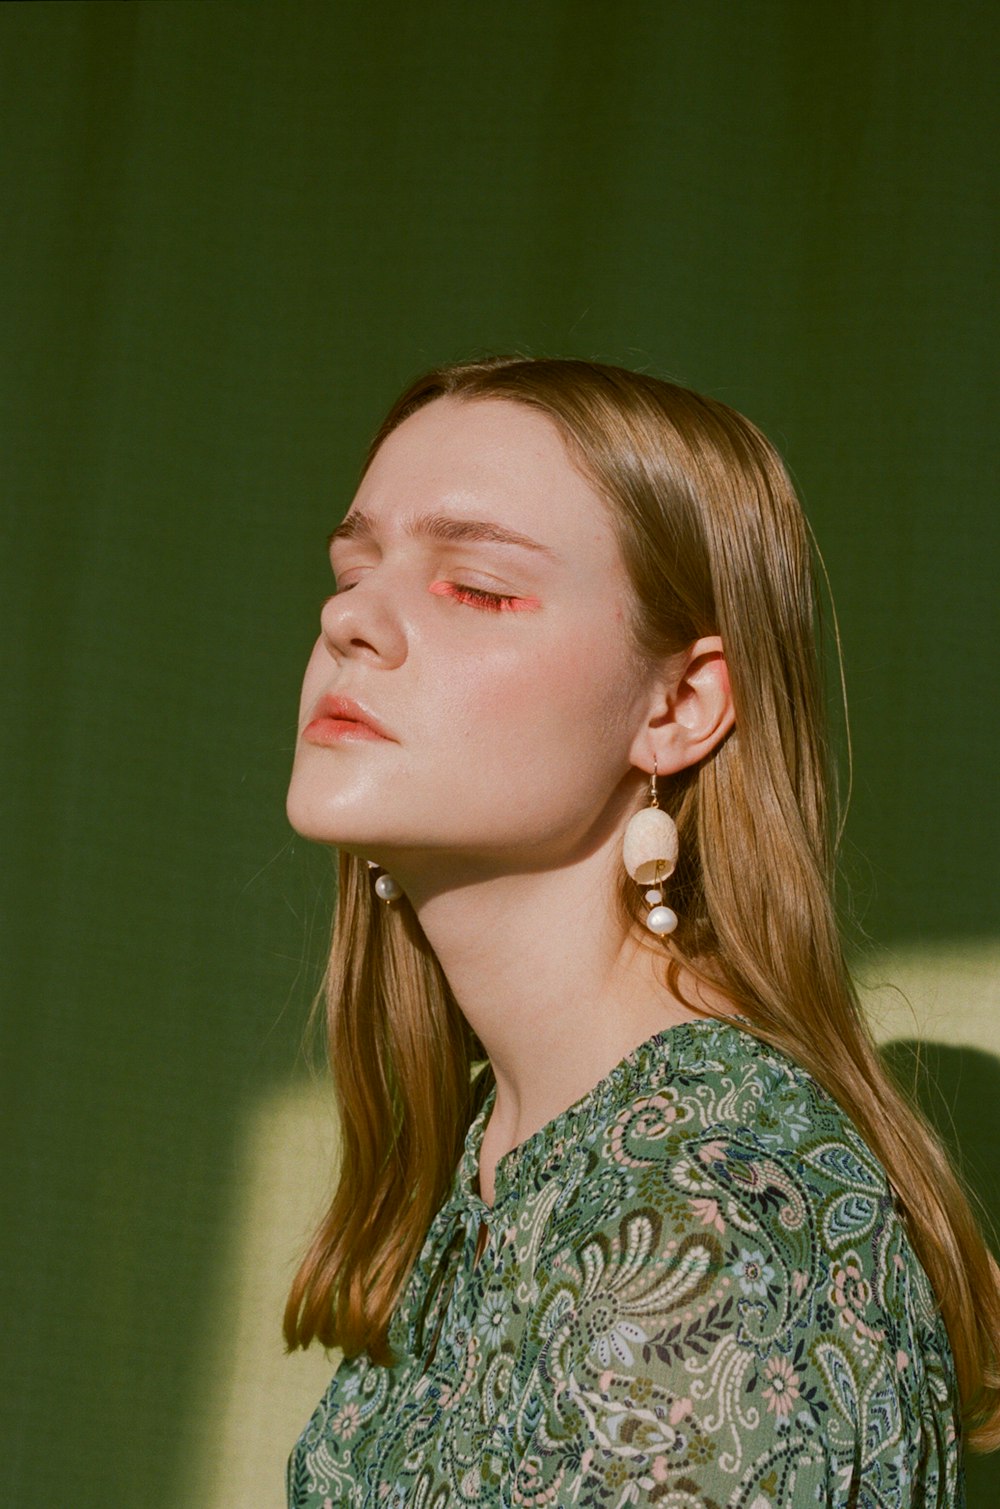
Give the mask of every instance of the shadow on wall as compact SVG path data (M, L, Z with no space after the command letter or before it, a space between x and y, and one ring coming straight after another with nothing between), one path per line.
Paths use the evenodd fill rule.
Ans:
M973 1199L973 1207L981 1221L994 1252L1000 1255L1000 1141L994 1132L1000 1111L1000 1058L978 1049L902 1038L882 1045L882 1055L900 1083L912 1092L945 1143ZM967 1453L966 1462L968 1509L989 1509L998 1502L999 1453L984 1457Z
M974 1206L995 1252L1000 1252L1000 1144L994 1132L1000 1104L1000 1058L979 1049L902 1038L883 1044L880 1052L898 1081L917 1101L945 1143L957 1169L972 1194Z

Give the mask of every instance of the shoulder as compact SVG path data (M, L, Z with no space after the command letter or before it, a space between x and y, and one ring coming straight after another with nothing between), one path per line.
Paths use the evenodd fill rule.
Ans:
M818 1195L837 1189L890 1193L886 1172L839 1103L806 1069L787 1054L731 1022L696 1023L660 1035L643 1080L604 1128L603 1158L613 1164L684 1174L694 1159L695 1171L703 1176L713 1170L723 1184L739 1180L743 1164L764 1159L773 1174L784 1168L799 1175L808 1170L808 1181Z
M776 1346L783 1360L794 1354L802 1337L829 1336L839 1345L849 1341L866 1362L910 1352L936 1329L934 1299L899 1218L886 1172L844 1111L811 1075L787 1056L728 1023L685 1034L663 1044L663 1064L650 1064L645 1084L608 1118L592 1141L586 1165L564 1189L547 1252L548 1301L579 1319L591 1303L604 1315L609 1300L655 1324L641 1323L643 1347L684 1345L693 1357L722 1330L764 1362ZM614 1346L609 1333L594 1355L611 1361Z
M896 1216L886 1171L843 1109L807 1070L789 1056L733 1024L725 1023L678 1035L677 1044L665 1041L663 1065L654 1065L647 1090L631 1100L606 1128L602 1162L631 1171L631 1177L616 1182L623 1196L622 1216L644 1206L662 1210L665 1228L716 1234L723 1242L731 1270L746 1293L749 1280L739 1272L743 1258L780 1261L784 1282L793 1292L825 1270L831 1257L868 1239Z
M844 1110L801 1064L733 1023L698 1021L664 1031L641 1046L616 1084L615 1095L594 1114L559 1169L559 1194L544 1201L550 1210L549 1236L572 1242L595 1232L618 1233L624 1222L636 1233L637 1220L654 1248L684 1232L724 1235L731 1241L754 1232L798 1249L804 1240L834 1250L851 1234L863 1235L895 1208L887 1173Z
M833 1098L793 1060L728 1023L665 1039L663 1073L655 1062L592 1140L585 1174L571 1194L568 1182L530 1326L535 1385L550 1402L546 1432L553 1441L576 1420L587 1447L606 1463L620 1454L648 1474L651 1495L681 1478L710 1486L720 1502L739 1487L763 1491L780 1466L788 1494L832 1499L834 1482L849 1481L860 1440L871 1453L870 1470L893 1502L897 1458L930 1387L946 1415L950 1376L946 1342L934 1318L927 1283L904 1235L884 1170Z

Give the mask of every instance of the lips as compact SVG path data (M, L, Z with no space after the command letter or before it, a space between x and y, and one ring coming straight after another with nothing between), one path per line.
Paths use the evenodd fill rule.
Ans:
M393 737L366 708L351 699L327 694L319 700L311 714L311 720L326 718L362 724L385 738Z

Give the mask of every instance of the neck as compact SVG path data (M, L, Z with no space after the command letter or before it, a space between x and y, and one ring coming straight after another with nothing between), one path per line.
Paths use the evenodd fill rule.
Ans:
M477 876L433 887L388 865L402 884L465 1017L488 1052L498 1089L488 1132L495 1158L525 1139L593 1087L630 1051L656 1032L695 1014L665 986L666 958L659 944L621 934L613 902L619 856L618 845L599 849L570 865L547 870Z

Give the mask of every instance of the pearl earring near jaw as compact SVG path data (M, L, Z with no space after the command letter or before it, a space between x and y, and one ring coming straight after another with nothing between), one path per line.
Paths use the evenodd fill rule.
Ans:
M385 872L380 872L375 879L374 888L376 893L384 902L389 903L400 898L403 893L398 883L392 876ZM378 862L368 861L368 865L371 870L379 870Z
M656 791L657 770L654 757L654 771L651 778L650 804L632 817L627 825L623 840L623 859L628 874L639 883L645 885L652 882L652 888L644 892L644 899L652 907L645 920L646 927L656 935L664 936L673 932L678 924L678 918L672 909L663 904L663 891L658 884L674 871L678 854L678 833L673 819L658 806Z

